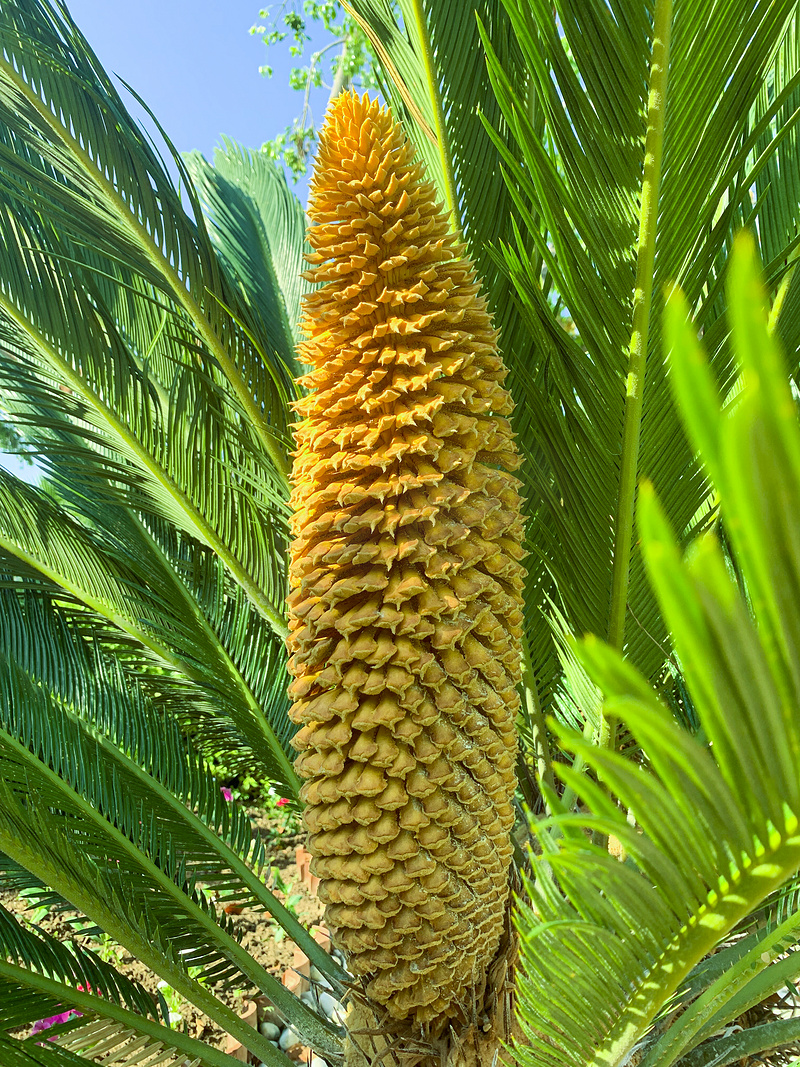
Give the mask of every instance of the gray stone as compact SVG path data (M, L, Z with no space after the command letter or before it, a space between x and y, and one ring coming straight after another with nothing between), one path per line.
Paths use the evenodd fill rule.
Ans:
M323 991L319 993L319 1002L320 1006L327 1016L331 1018L333 1012L337 1009L341 1008L340 1002L329 993Z
M301 1038L292 1027L287 1027L281 1035L278 1044L280 1049L285 1051L294 1046L301 1043Z
M331 989L331 985L327 979L313 964L310 968L310 977L311 981L318 985L319 985L326 989Z

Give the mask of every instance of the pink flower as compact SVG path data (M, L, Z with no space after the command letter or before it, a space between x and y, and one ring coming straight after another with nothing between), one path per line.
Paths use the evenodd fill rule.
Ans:
M228 802L231 802L233 798L232 796L232 792L229 788L222 786L221 790L224 800Z
M53 1026L68 1022L72 1019L80 1017L83 1014L71 1009L54 1016L39 1020L33 1024L31 1035L37 1034ZM55 1040L53 1037L49 1040Z
M82 1017L82 1013L74 1009L68 1009L60 1014L36 1021L32 1028L31 1035L35 1035L53 1026L68 1022L73 1019ZM95 994L102 997L102 991L99 990L93 991L91 985L87 983L87 985L77 984L77 990ZM52 1037L48 1039L54 1042L55 1038Z
M276 803L276 806L283 806L289 804L289 800L285 798L279 798Z

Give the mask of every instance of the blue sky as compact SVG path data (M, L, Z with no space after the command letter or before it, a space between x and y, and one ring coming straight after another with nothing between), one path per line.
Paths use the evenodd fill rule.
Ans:
M302 61L289 57L287 41L268 50L259 36L249 34L251 26L266 22L259 17L259 10L268 6L278 15L285 5L279 1L268 5L262 0L102 0L67 0L70 12L107 71L126 80L148 104L180 152L198 148L209 160L222 133L254 149L283 130L302 110L303 96L289 87L289 69ZM311 100L317 122L322 121L328 93L319 89ZM259 73L259 66L268 63L275 69L270 80ZM322 35L309 46L318 48L330 39ZM298 194L305 198L304 185L298 185ZM139 114L134 103L130 111Z
M302 61L289 56L288 41L267 50L260 37L248 34L251 26L265 21L258 16L265 0L67 0L72 16L109 74L117 75L129 83L146 102L180 152L198 148L209 160L223 133L252 149L281 132L302 110L304 96L289 87L289 68L306 63L308 52ZM35 470L0 452L0 464L29 479L35 477ZM311 97L315 120L321 122L329 94L322 88ZM143 114L122 86L121 95L137 119ZM259 74L259 66L268 63L275 69L271 80ZM305 181L294 187L304 203L308 192ZM330 40L323 33L308 48L320 48ZM271 4L274 13L286 6L279 2Z

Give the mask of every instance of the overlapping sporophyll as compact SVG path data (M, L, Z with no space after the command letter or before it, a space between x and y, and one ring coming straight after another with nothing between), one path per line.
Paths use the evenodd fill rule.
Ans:
M366 979L368 994L397 1018L427 1023L442 1017L465 995L497 951L507 907L522 617L522 523L517 479L507 471L518 465L508 417L512 407L493 329L472 268L402 130L386 110L349 92L331 106L321 137L310 202L310 279L322 285L305 300L301 358L315 369L302 382L311 392L296 405L301 416L294 472L290 620L292 718L303 726L295 738L311 848L329 923L353 973Z

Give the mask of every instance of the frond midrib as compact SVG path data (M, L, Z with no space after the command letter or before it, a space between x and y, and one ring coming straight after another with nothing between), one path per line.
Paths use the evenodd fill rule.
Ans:
M130 948L135 941L134 953L157 974L169 977L174 988L212 1018L220 1020L229 1032L248 1046L252 1029L197 980L189 977L182 969L142 936L132 937L133 928L122 920L111 904L47 862L43 854L30 848L27 843L4 833L0 822L0 846L11 856L94 920L116 940ZM286 997L296 1000L275 978L261 967L252 956L174 881L80 793L54 771L33 756L27 747L1 728L6 746L16 752L23 765L35 759L38 771L58 792L67 793L88 821L114 840L122 853L132 858L133 866L144 870L158 887L168 897L203 930L218 952L233 963L259 989L268 993L277 1004L286 1003ZM312 1016L312 1025L318 1039L331 1050L331 1045L316 1016L302 1003L296 1006L306 1024ZM261 1053L273 1047L258 1035L251 1046Z
M112 1020L168 1046L174 1046L187 1055L195 1057L199 1056L211 1067L233 1067L233 1059L219 1050L178 1030L169 1029L151 1019L122 1007L106 997L102 999L41 974L0 959L0 976L27 987L37 989L89 1016L99 1015Z
M105 754L122 765L128 773L141 781L148 792L152 792L162 803L173 811L177 819L189 825L193 833L219 855L265 909L310 957L322 959L324 951L280 902L234 848L169 789L141 767L139 763L128 755L98 727L87 728L87 723L71 702L61 698L48 689L48 695L79 728L87 731Z
M0 71L37 114L40 119L76 160L93 186L97 188L112 207L115 216L142 250L146 258L167 281L176 299L196 325L210 351L218 361L243 407L248 414L263 446L288 492L289 461L285 453L276 447L276 441L260 411L224 347L220 342L202 310L180 279L175 269L155 245L146 229L132 214L110 180L103 175L76 139L70 136L53 114L9 62L0 55Z
M791 815L787 820L794 828L777 846L759 849L755 861L744 856L740 868L720 878L724 892L710 891L706 901L677 933L652 968L634 979L635 991L626 1003L599 1049L586 1062L588 1067L615 1067L638 1042L661 1008L680 987L694 966L718 945L721 939L800 868L800 836L797 832L797 820ZM765 839L769 840L769 832L765 830Z
M281 612L269 599L198 510L131 432L97 395L84 379L76 373L40 332L35 329L6 296L0 293L0 307L32 341L48 362L66 378L70 385L100 417L122 444L133 454L144 469L169 496L186 519L190 529L198 539L216 552L257 609L269 622L279 637L284 638L288 633L288 628Z

